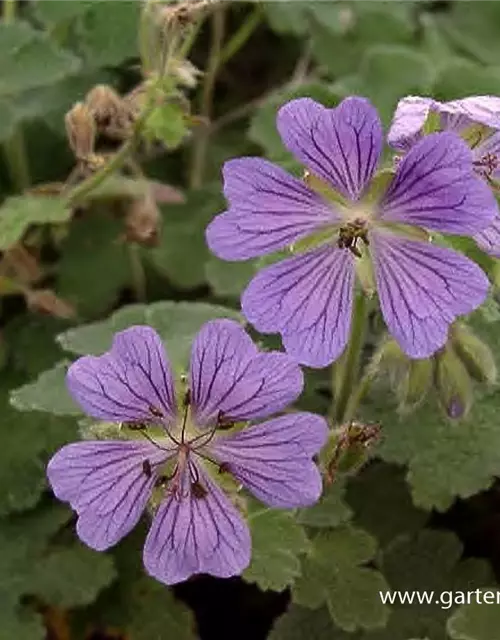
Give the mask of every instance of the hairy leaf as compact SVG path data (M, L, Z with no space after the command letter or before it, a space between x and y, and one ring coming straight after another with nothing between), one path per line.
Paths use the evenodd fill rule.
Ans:
M65 206L64 199L40 196L15 196L7 199L0 208L0 250L6 250L21 240L24 234L31 225L36 224L61 223L68 221L71 215L71 210Z
M335 624L348 631L382 627L386 624L389 610L380 600L379 592L387 590L388 586L382 574L365 565L373 559L376 549L375 540L365 531L346 526L342 528L321 532L312 539L312 552L304 558L302 576L297 579L292 591L293 601L300 605L316 609L325 603Z
M250 512L249 522L252 538L252 557L250 565L243 574L243 578L249 582L256 582L261 589L271 589L275 591L281 591L292 584L300 574L301 569L300 554L307 552L309 548L309 541L303 529L296 521L291 511L281 511L262 508Z

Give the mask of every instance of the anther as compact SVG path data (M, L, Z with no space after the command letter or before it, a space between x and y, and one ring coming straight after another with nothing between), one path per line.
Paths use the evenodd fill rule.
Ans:
M148 478L152 478L152 469L150 461L147 459L145 459L142 464L143 472Z
M193 495L197 500L202 499L203 499L207 496L208 492L206 488L198 481L192 482L191 489Z
M234 426L235 422L228 417L224 415L223 411L219 411L217 418L216 428L224 430L225 429L230 429Z
M156 417L160 418L164 417L164 415L162 411L158 408L152 405L151 405L148 407L151 414Z

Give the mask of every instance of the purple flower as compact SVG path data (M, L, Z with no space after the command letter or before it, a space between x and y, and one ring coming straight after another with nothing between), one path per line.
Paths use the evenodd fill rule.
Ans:
M105 550L119 541L136 525L151 498L160 503L145 543L144 564L150 574L166 584L174 584L200 572L225 577L241 573L249 563L251 551L250 532L234 504L215 481L230 475L270 507L287 508L309 505L319 498L322 487L320 474L312 459L326 441L327 427L323 417L307 413L292 413L252 426L227 432L235 423L265 418L285 408L301 394L304 378L297 364L283 352L260 353L241 326L231 320L207 322L194 341L187 390L176 401L173 374L158 334L148 326L136 326L116 334L111 350L100 357L82 357L69 368L67 379L69 391L90 416L101 420L122 422L120 433L124 439L81 442L67 445L54 455L48 466L48 478L57 498L69 502L78 514L77 532L82 541L94 549Z
M442 103L427 97L409 96L399 101L388 136L388 143L399 151L406 152L424 135L424 126L430 114L436 114L438 118L438 125L443 130L453 131L469 140L472 149L474 170L487 181L500 179L500 98L491 96L478 96ZM500 216L498 213L490 225L473 236L480 248L492 255L500 258Z
M445 344L449 326L456 317L474 310L486 297L489 280L474 262L453 251L430 243L422 228L447 233L471 235L484 229L495 216L496 203L488 186L473 174L471 149L454 133L435 133L416 143L392 174L374 175L382 151L383 133L378 114L367 100L355 97L344 100L337 108L328 109L308 98L291 101L279 110L277 125L285 145L309 170L302 181L260 157L231 160L224 167L224 190L230 209L214 219L207 229L207 241L214 254L228 260L243 260L280 250L313 234L309 243L314 248L262 270L251 282L242 297L242 309L248 320L262 333L280 332L286 350L304 364L317 367L325 366L342 354L349 336L356 273L365 289L372 290L376 282L383 316L391 333L410 357L425 359Z

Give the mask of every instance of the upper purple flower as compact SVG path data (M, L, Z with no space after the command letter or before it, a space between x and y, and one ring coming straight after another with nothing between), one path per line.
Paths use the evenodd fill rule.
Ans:
M473 164L476 173L487 180L500 180L500 98L491 96L478 96L442 103L430 98L415 96L409 96L399 101L388 135L388 143L399 151L405 152L424 135L424 126L429 116L434 113L439 116L439 127L443 130L453 131L467 138L472 148ZM492 223L485 229L473 235L481 250L500 258L500 216L498 212Z
M294 100L281 107L276 125L287 148L309 169L303 181L261 158L242 158L227 162L224 168L224 190L230 209L216 218L207 228L207 241L214 254L228 260L243 260L283 249L312 234L314 248L263 270L252 280L242 297L243 312L260 332L281 332L285 349L304 364L321 367L335 360L344 350L349 334L356 272L365 289L370 287L373 269L383 315L391 332L409 357L426 358L445 344L449 326L456 317L474 310L487 296L488 278L474 262L451 250L431 244L421 228L447 233L471 235L482 230L492 221L496 211L496 202L488 186L472 172L472 152L455 133L438 133L427 136L412 147L392 175L382 174L373 179L383 146L383 131L377 112L367 100L355 97L344 100L337 108L328 109L308 98Z
M160 503L145 543L144 564L150 574L166 584L174 584L200 572L225 577L240 574L250 562L251 548L249 528L233 503L218 486L215 478L230 474L267 505L284 508L306 506L318 500L322 486L320 474L312 459L326 441L328 429L324 419L311 413L293 413L228 433L234 423L264 418L287 407L301 393L304 378L297 364L284 353L260 353L241 326L231 320L208 322L199 333L193 345L188 387L176 402L172 371L158 334L147 326L133 327L115 335L111 350L100 357L82 357L69 368L67 380L70 392L89 415L102 420L123 422L121 429L124 439L80 442L64 446L48 463L48 478L57 498L69 502L78 514L77 532L81 540L96 550L104 550L118 542L136 525L150 498Z

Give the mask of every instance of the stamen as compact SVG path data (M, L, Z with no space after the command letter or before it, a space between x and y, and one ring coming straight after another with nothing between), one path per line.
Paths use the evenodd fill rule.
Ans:
M235 421L230 419L230 418L225 416L221 409L218 414L217 419L216 428L223 429L230 429L234 426L235 422Z
M149 459L145 459L142 464L143 469L143 473L149 478L153 477L152 476L152 468Z
M147 424L145 422L141 422L137 421L137 422L132 421L130 422L124 422L120 424L124 426L131 430L136 431L143 430L147 428Z
M151 404L148 408L151 414L155 417L159 418L163 418L164 416L163 412L158 408L152 405Z
M337 246L340 248L347 248L358 258L362 257L362 254L357 245L358 240L362 240L365 245L369 246L369 242L365 220L357 219L347 224L339 229L339 236L337 242Z
M183 399L184 412L181 433L181 444L185 444L185 436L187 421L190 405L190 390L188 389Z
M140 431L139 433L157 448L163 451L165 451L169 453L171 452L170 450L160 445L145 431ZM167 434L169 438L173 441L176 446L180 446L180 444L167 430Z
M206 497L208 493L207 489L199 482L193 482L191 485L191 490L194 497L195 498L199 500L202 499L206 498Z

